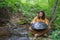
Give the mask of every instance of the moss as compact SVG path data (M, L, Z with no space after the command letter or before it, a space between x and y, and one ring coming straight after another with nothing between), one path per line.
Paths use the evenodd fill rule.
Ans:
M17 20L17 24L25 24L27 22L23 20L19 20L18 22Z

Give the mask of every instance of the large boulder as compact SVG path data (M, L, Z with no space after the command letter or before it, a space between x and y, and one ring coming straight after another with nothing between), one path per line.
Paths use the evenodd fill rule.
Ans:
M10 35L9 27L8 29L7 23L9 23L11 17L11 13L10 9L12 8L8 7L0 7L0 36L6 36Z
M9 28L7 27L0 27L0 36L9 36L10 34Z
M0 8L0 27L7 24L10 20L12 13L11 15L10 7L4 7Z

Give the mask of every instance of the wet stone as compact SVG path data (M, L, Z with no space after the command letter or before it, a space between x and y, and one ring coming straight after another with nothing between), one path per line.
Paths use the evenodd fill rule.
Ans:
M23 35L24 36L28 34L28 30L27 32L24 28L19 28L11 30L11 34L19 35Z
M22 37L16 36L13 36L7 40L30 40L26 37Z

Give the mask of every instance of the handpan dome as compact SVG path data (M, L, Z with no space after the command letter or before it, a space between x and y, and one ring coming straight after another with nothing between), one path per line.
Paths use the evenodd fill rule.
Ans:
M42 22L35 22L37 23L33 23L31 27L33 28L31 29L38 30L43 30L48 28L48 25L46 23Z

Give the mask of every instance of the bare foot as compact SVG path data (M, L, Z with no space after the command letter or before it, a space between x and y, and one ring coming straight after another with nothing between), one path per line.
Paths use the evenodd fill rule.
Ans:
M37 34L33 35L37 38L39 35Z
M45 37L46 37L49 35L47 34L42 35Z

